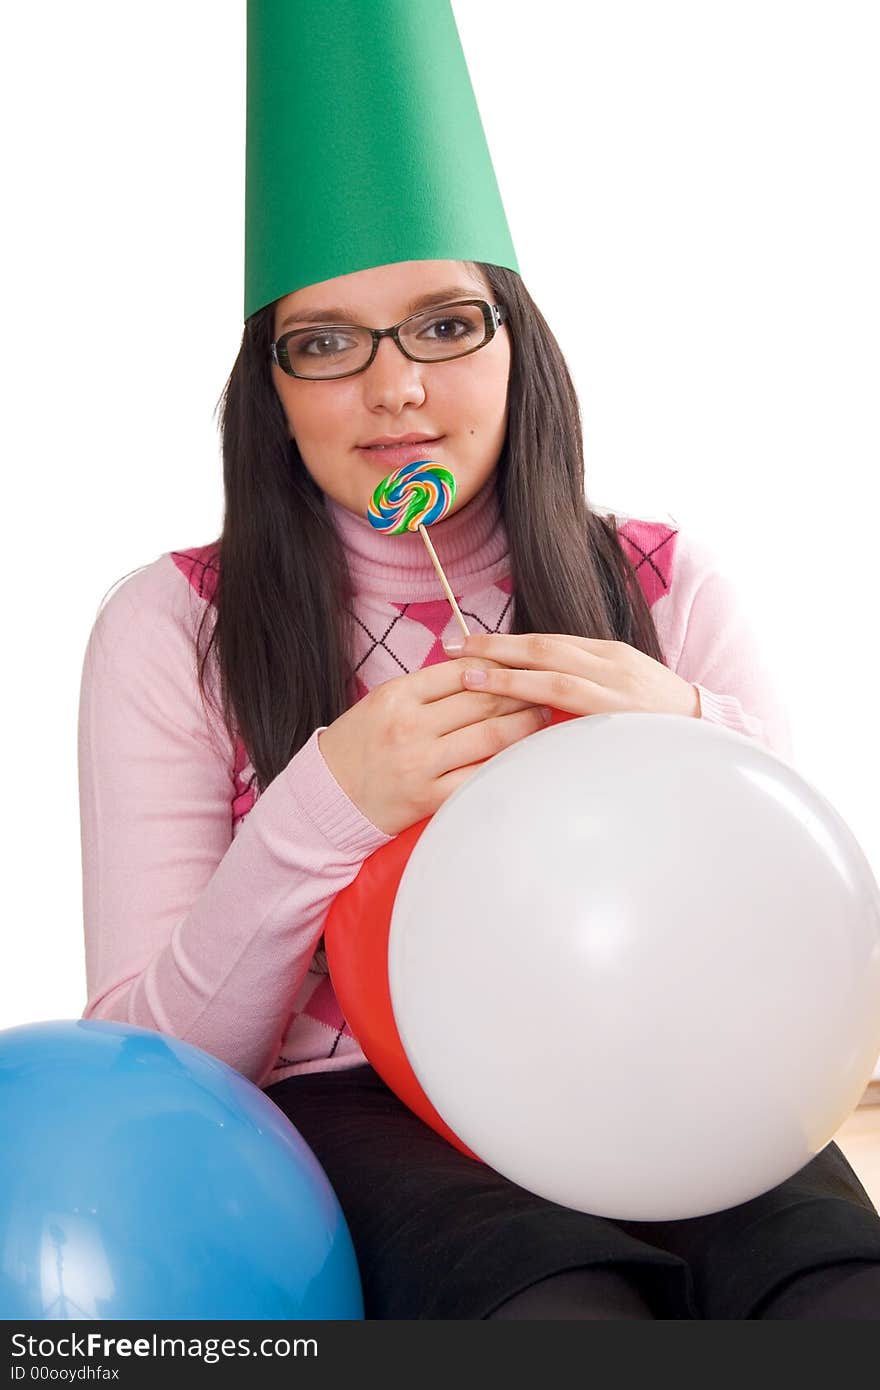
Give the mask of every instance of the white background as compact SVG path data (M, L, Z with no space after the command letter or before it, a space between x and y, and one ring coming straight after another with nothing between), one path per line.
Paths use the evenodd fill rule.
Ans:
M876 530L880 467L880 305L878 164L880 16L874 0L585 1L454 0L454 8L524 279L563 346L582 401L589 498L643 516L666 513L716 550L767 650L792 718L797 766L845 817L880 877ZM6 184L2 227L5 319L2 336L4 467L2 716L5 750L4 917L0 1025L80 1015L85 1001L76 761L77 708L83 651L102 595L125 574L168 550L207 543L219 533L223 497L215 407L237 351L242 327L246 11L242 0L155 0L148 6L59 1L14 7L5 21L0 91Z

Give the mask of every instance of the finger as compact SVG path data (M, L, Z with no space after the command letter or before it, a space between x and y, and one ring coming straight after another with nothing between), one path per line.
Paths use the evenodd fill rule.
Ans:
M463 659L454 661L441 661L433 663L409 674L405 677L394 678L408 683L422 703L429 704L461 690L461 672L466 664ZM487 665L499 664L485 657Z
M462 688L459 672L459 683L455 692L450 696L431 702L424 711L428 729L434 735L440 737L486 720L531 708L533 703L523 698L506 696L499 692L487 694Z
M548 726L539 707L529 706L518 711L483 720L468 727L451 732L447 737L437 741L433 751L436 759L433 770L435 776L446 774L453 770L490 757L527 735Z
M454 662L450 661L436 663L410 674L406 679L412 682L421 703L429 705L462 691L461 675L466 663L463 659ZM480 663L490 667L502 668L500 662L485 659Z
M489 659L522 669L541 669L569 671L573 674L589 675L611 664L616 655L614 649L621 645L616 642L571 636L563 634L530 633L526 634L476 634L466 638L462 651L463 655Z
M462 681L465 688L489 694L502 694L577 715L620 710L623 697L614 689L584 677L565 672L521 669L502 667L489 669L473 662L462 673Z

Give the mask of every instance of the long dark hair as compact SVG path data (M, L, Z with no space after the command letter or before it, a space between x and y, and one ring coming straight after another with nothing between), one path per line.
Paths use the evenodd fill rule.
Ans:
M217 553L219 573L212 624L206 607L198 634L198 675L203 698L207 696L206 669L213 650L223 720L231 735L242 738L262 790L271 782L319 726L328 725L353 704L351 588L344 550L318 487L306 470L272 381L269 356L276 307L271 303L246 320L239 353L220 399L225 511ZM665 664L651 613L618 538L616 520L593 512L586 499L580 411L574 387L557 341L517 273L491 264L471 263L491 287L494 301L506 307L511 346L507 433L496 471L497 498L508 537L513 583L512 632L557 632L626 642Z

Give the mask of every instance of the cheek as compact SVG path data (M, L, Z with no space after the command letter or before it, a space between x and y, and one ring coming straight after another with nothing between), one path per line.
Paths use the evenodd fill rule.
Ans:
M294 382L288 378L289 386L281 386L279 391L290 431L302 450L335 446L339 439L347 437L346 423L353 418L351 392L332 392L327 382L325 390L309 389L307 384Z
M491 364L493 369L471 374L455 393L453 398L453 408L467 423L467 432L469 436L487 437L495 434L499 428L503 428L506 419L508 374L503 364L498 368Z

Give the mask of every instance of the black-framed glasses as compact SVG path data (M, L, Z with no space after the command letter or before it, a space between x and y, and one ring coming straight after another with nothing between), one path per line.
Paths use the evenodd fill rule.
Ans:
M392 327L378 330L359 325L319 325L287 332L270 345L270 358L290 376L312 380L340 379L364 371L375 358L381 338L390 336L406 357L417 362L433 362L459 358L479 350L492 340L497 328L507 319L506 309L479 299L467 299L431 307L408 317Z

